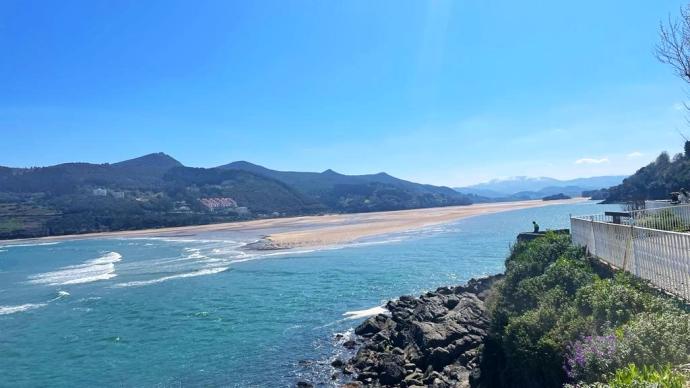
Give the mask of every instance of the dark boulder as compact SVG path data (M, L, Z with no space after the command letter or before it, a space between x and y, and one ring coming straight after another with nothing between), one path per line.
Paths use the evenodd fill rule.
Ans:
M381 371L378 377L381 384L388 385L394 385L400 383L404 379L405 375L405 369L401 366L396 363L392 362L386 362L382 364Z
M478 367L481 347L489 326L489 320L484 303L494 283L500 280L501 276L472 280L463 286L439 288L436 292L429 292L418 298L404 296L385 305L391 315L377 315L366 320L354 331L362 338L362 346L357 353L343 368L343 374L355 371L358 380L368 386L388 386L469 387L474 372Z
M366 337L371 336L380 332L386 326L388 319L385 315L378 315L377 316L371 317L366 320L355 329L355 334Z

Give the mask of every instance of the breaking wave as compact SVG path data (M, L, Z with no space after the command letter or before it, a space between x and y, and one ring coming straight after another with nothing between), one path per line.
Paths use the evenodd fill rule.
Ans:
M46 306L48 304L42 303L36 304L27 304L12 306L0 306L0 315L7 315L30 310Z
M372 308L361 310L349 311L342 314L348 319L359 319L380 314L387 314L388 310L382 306L377 306Z
M30 276L29 284L42 284L54 286L58 286L80 284L110 279L116 276L115 269L115 263L120 261L122 257L118 252L110 252L102 256L88 261L82 264L64 267L59 270Z
M12 244L12 243L4 245L0 245L0 249L4 249L18 247L26 247L43 246L47 246L60 244L60 242L45 242L43 243L30 243L16 244Z
M144 286L154 284L176 279L193 277L216 274L222 272L226 271L230 267L217 267L215 268L208 268L186 273L179 274L166 276L160 278L150 279L151 280L134 281L123 283L116 284L115 287L131 287Z

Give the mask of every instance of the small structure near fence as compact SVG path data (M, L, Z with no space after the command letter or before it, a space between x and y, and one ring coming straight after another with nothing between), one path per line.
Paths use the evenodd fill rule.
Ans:
M571 232L573 244L585 247L590 254L615 267L624 270L649 281L656 286L674 295L690 301L690 205L671 206L626 212L608 212L599 215L571 217Z

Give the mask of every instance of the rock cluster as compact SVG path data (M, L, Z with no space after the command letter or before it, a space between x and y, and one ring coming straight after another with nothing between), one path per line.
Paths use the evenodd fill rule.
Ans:
M404 296L386 305L390 315L381 314L368 319L356 328L355 332L361 339L361 345L355 357L345 363L338 363L345 374L352 374L356 379L347 386L454 387L468 387L478 380L480 348L487 333L489 322L484 303L492 285L502 274L477 280L473 279L466 286L443 287L418 297Z

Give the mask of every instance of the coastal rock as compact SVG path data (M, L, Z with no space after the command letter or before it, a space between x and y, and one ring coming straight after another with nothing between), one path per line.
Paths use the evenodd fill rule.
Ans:
M382 370L378 377L379 382L384 385L393 385L397 384L402 381L405 376L405 369L396 363L394 362L387 362L382 365Z
M371 336L378 333L385 328L388 323L388 317L382 314L369 318L355 329L355 334L366 337Z
M365 386L384 386L470 387L478 373L480 348L487 333L489 321L484 303L490 292L492 285L503 276L498 275L490 277L470 280L466 285L454 287L441 287L435 292L429 292L419 297L404 296L397 300L388 302L386 306L391 315L381 314L367 319L354 330L362 340L362 344L355 356L344 365L345 370L349 369L356 374L356 379Z

